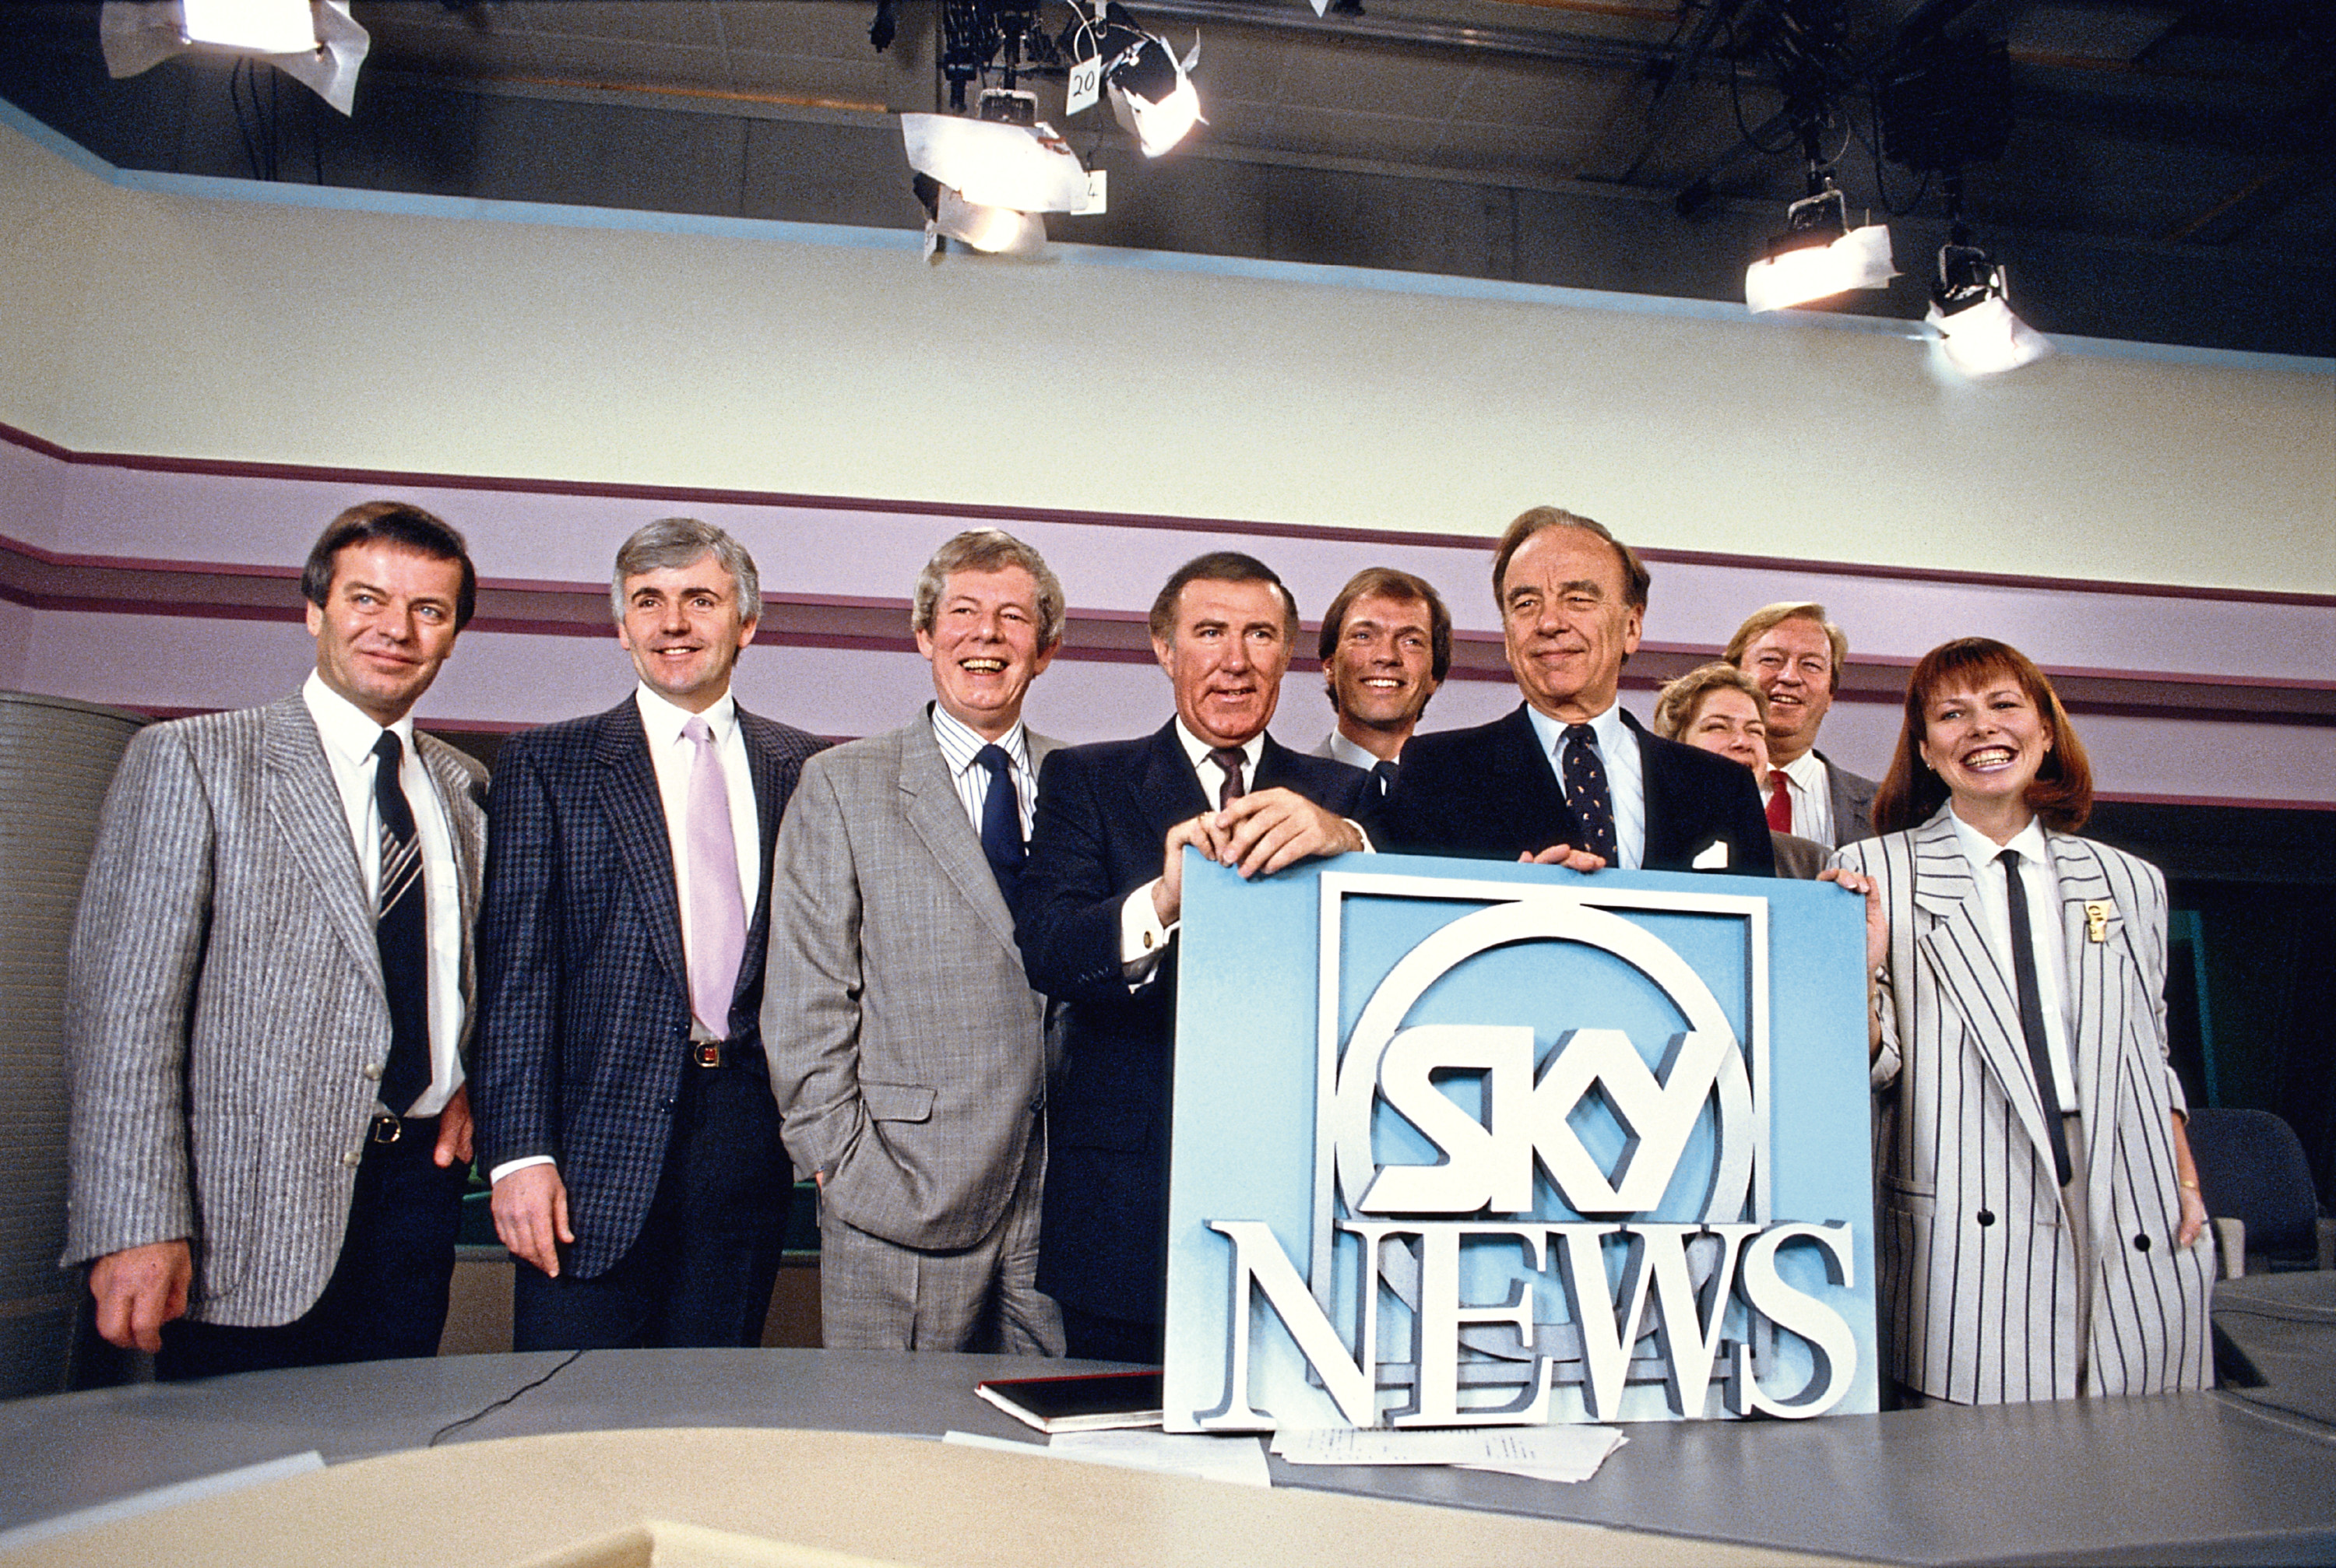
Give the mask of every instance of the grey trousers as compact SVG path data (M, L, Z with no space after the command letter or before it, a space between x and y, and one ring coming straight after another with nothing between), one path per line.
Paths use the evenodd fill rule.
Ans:
M1059 1357L1065 1353L1059 1309L1035 1284L1045 1156L1042 1136L1034 1140L1012 1196L992 1232L969 1247L948 1251L907 1247L854 1228L822 1206L820 1269L822 1344L829 1349L966 1351Z

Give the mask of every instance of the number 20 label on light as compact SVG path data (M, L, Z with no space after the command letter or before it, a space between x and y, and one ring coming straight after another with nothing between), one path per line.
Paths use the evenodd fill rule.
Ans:
M1066 115L1075 115L1092 106L1098 101L1100 90L1101 59L1097 57L1073 64L1069 72L1066 91Z

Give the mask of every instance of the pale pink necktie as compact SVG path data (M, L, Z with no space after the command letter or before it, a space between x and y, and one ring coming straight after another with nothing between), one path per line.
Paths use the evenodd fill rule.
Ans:
M728 1037L728 1015L745 950L745 923L728 794L718 750L708 726L702 716L692 716L681 733L693 745L686 794L690 933L687 959L692 1009L701 1028L717 1039Z

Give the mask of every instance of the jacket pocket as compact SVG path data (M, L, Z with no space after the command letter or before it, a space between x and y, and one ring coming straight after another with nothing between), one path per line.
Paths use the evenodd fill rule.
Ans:
M936 1097L936 1090L925 1086L888 1084L864 1080L859 1085L869 1119L879 1122L921 1123L930 1118Z

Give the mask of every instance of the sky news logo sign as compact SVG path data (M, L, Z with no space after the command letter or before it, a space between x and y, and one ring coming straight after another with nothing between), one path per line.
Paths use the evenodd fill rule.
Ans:
M1166 1367L1169 1427L1176 1430L1259 1430L1279 1426L1431 1427L1820 1414L1876 1407L1861 905L1828 885L1374 857L1319 864L1253 883L1197 863L1187 884L1180 980Z

